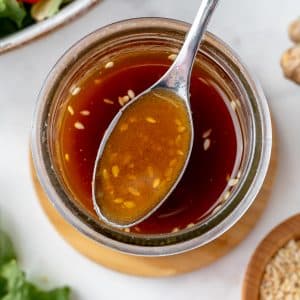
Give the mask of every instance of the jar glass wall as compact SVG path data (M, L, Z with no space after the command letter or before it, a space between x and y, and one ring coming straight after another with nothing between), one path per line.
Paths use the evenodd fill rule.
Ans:
M270 115L265 97L258 83L254 81L236 54L225 44L212 34L207 33L198 54L197 61L203 71L208 73L213 80L216 88L223 96L232 114L232 118L235 125L238 145L236 161L232 176L239 179L237 184L233 186L228 185L219 199L206 217L194 226L174 233L150 235L128 233L114 229L102 223L92 214L84 208L70 189L61 171L61 162L58 154L57 131L61 123L61 117L60 110L67 98L70 88L83 77L88 75L100 62L114 60L125 53L141 50L146 51L166 51L177 52L181 45L188 28L187 24L174 20L154 18L128 20L113 24L98 30L81 40L65 53L51 71L40 94L33 122L32 137L32 155L36 171L41 184L48 197L65 219L85 235L106 246L131 254L150 256L170 255L190 250L205 244L215 239L236 223L242 216L253 202L264 181L270 160L272 141L272 135Z

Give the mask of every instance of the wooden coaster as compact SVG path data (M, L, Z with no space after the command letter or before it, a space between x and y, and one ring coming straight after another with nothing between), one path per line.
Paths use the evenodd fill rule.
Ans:
M225 255L241 242L253 228L261 215L266 205L271 189L276 168L276 153L273 146L273 152L268 173L263 186L256 200L239 222L220 237L214 241L197 249L181 254L165 257L144 257L129 255L112 250L97 243L83 235L63 219L55 209L47 198L37 178L33 167L31 168L34 185L40 202L46 214L56 229L68 243L81 253L92 260L108 268L121 272L133 275L153 277L160 277L176 275L199 269L212 263L221 257Z
M243 300L258 300L261 281L265 270L266 266L271 259L278 251L281 248L288 243L291 239L300 240L300 214L292 217L282 223L270 232L264 240L260 244L255 251L253 255L247 268L243 286L242 297Z

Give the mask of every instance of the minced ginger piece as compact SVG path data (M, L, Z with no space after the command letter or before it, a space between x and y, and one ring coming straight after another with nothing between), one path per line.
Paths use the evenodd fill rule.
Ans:
M295 43L300 43L300 18L298 18L298 19L291 23L289 27L289 36L291 40Z
M300 84L300 44L289 49L282 55L281 62L281 66L285 76L290 79L296 83Z
M290 24L288 32L290 38L296 45L285 51L281 58L281 65L284 75L289 79L295 82L296 83L300 84L300 19L296 20Z

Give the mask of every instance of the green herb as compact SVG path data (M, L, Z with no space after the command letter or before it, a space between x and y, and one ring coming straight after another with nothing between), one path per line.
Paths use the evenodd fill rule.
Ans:
M16 261L16 255L11 241L8 236L4 233L0 231L0 300L70 300L70 289L66 287L59 288L48 291L43 291L33 284L26 280L25 273L21 271Z
M4 232L0 231L0 267L6 263L12 260L16 259L16 254L11 241L7 235Z
M18 28L22 27L23 18L24 19L26 15L26 11L23 4L20 2L16 0L0 0L0 18L6 18L10 20L15 23Z

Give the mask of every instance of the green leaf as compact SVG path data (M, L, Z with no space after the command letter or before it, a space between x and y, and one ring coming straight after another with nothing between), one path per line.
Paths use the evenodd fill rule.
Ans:
M48 291L43 291L33 284L27 281L25 274L19 267L16 262L16 255L11 241L7 235L4 232L0 231L0 300L70 300L70 289L66 287L59 288Z
M15 260L12 261L2 266L0 270L0 292L2 290L1 300L69 300L70 296L70 289L67 287L60 288L48 291L41 290L33 284L26 281L25 273L21 271L17 264ZM3 284L6 286L3 288ZM2 281L2 288L1 286Z
M48 18L52 16L58 12L60 7L64 0L40 0L40 1L34 4L31 9L31 15L33 19L37 21L41 21Z
M65 287L54 289L50 291L43 291L38 289L38 288L31 284L28 284L29 298L27 299L34 300L68 300L70 297L70 289L67 287Z
M29 299L26 294L27 294L26 284L25 280L25 276L23 272L21 271L17 265L15 260L12 260L12 261L8 263L3 266L2 267L0 271L0 278L2 278L2 280L6 280L6 294L0 299L3 300L25 300Z
M0 19L0 38L1 38L12 33L16 32L18 29L17 25L12 21L10 19L4 18L2 19Z
M12 243L10 239L5 233L0 230L0 267L4 264L14 259L16 259L16 254Z
M2 299L2 297L6 295L8 291L7 288L7 280L4 278L0 277L0 299Z
M23 27L22 26L23 19L24 19L26 15L26 11L22 3L16 0L0 0L0 19L3 18L7 18L14 22L18 27L19 28Z

